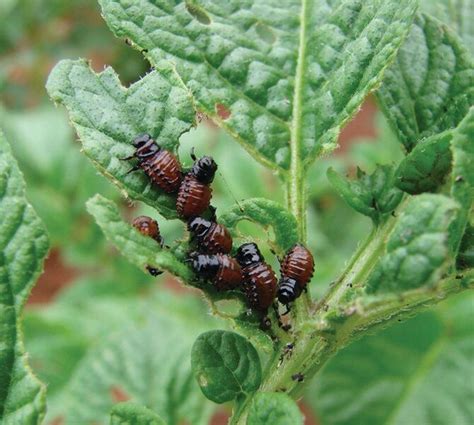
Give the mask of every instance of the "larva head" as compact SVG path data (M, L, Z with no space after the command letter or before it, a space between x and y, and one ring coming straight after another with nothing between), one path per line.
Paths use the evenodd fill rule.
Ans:
M195 176L197 180L206 185L212 183L213 179L214 179L215 173L218 167L212 157L209 156L205 156L197 160L196 160L191 170L191 174Z
M161 148L159 147L149 134L143 134L138 136L134 139L132 143L136 150L136 156L139 158L145 158L153 155L160 151Z
M188 222L188 230L193 234L199 237L199 236L203 236L209 229L212 225L212 222L202 217L193 217L195 218L191 218Z
M134 139L132 143L134 146L134 147L138 149L142 147L148 142L152 139L150 135L145 133L138 136Z
M282 305L287 305L292 302L300 295L300 291L297 285L297 283L294 279L287 277L283 277L279 283L278 296L278 300Z
M248 266L252 264L259 263L264 261L263 257L258 247L255 243L245 243L238 248L236 255L236 259L242 267Z
M218 256L214 255L199 254L198 252L194 252L189 255L187 262L189 262L196 273L198 275L203 278L208 279L212 279L217 273L221 265L220 261Z

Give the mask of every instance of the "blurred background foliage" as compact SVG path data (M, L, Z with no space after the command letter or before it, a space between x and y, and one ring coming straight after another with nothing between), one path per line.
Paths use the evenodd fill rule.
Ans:
M183 225L178 221L163 221L149 207L129 204L107 180L99 175L80 149L64 111L53 108L43 87L50 69L61 58L90 57L93 68L99 72L108 64L117 71L126 86L144 75L150 67L140 54L112 35L102 20L96 0L1 0L0 5L0 125L5 131L27 181L29 199L48 227L53 247L45 266L45 272L34 291L25 319L26 343L34 369L48 387L48 423L104 421L112 404L132 397L155 408L170 423L178 423L183 417L190 423L208 423L212 410L190 378L189 353L192 342L202 330L225 325L206 314L206 307L196 292L186 291L167 274L153 278L129 264L114 251L86 211L84 202L98 192L119 202L127 219L144 213L158 219L166 243L184 237ZM316 258L317 271L310 288L318 298L339 273L357 245L370 230L370 219L356 213L338 197L325 177L328 166L352 176L357 166L370 173L376 164L398 162L402 157L401 148L370 98L361 112L342 134L340 148L329 157L321 159L312 167L309 179L309 244ZM243 199L262 196L284 203L284 193L278 178L258 164L225 134L204 118L197 128L182 137L180 156L187 166L191 162L189 151L194 146L198 154L212 154L219 165L219 173L214 184L214 202L220 213ZM277 264L265 243L267 235L254 225L244 222L239 225L245 240L256 240L266 247L264 251L273 264ZM136 348L149 344L157 358L142 358ZM404 324L386 337L397 336L424 319L413 324ZM129 371L119 368L130 357L135 358ZM144 373L145 368L151 375L142 383L136 383ZM319 391L317 387L309 392L308 405ZM311 412L306 408L307 417L317 417L321 412Z

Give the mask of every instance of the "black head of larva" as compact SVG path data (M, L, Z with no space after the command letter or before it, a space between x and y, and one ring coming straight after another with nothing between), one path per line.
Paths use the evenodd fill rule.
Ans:
M287 305L295 300L299 295L300 290L297 284L296 280L288 277L283 277L280 282L278 292L278 300L282 305Z
M221 266L218 256L200 254L196 252L192 252L189 256L187 260L191 265L195 272L201 277L207 279L212 279L216 274Z
M157 153L161 149L152 138L149 134L143 134L138 136L134 139L132 143L136 150L136 156L139 158L145 158L153 155Z
M206 185L212 183L213 179L214 179L215 173L218 167L216 163L212 157L208 156L205 156L197 160L196 160L191 170L191 174L195 176L197 180Z
M242 267L248 266L252 264L263 262L263 257L258 247L255 243L245 243L238 248L235 258Z
M210 221L202 217L193 217L195 218L191 218L188 222L188 230L193 234L199 237L202 237L209 229L212 225L213 223Z

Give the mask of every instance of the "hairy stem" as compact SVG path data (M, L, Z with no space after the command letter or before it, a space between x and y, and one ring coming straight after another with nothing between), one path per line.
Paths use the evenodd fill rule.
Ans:
M291 353L283 353L284 346L280 346L280 353L276 352L270 361L265 379L259 391L283 391L296 398L301 395L304 385L294 378L296 374L302 374L306 383L310 380L338 350L345 346L361 335L387 325L391 322L408 317L439 302L449 295L474 287L474 271L470 270L446 277L433 287L425 287L399 294L390 294L383 296L359 298L351 302L344 302L346 292L356 287L363 287L370 272L384 251L385 243L397 220L397 216L391 216L371 233L368 238L359 248L336 283L331 287L327 294L315 307L311 315L306 317L305 321L297 322L292 333L294 347ZM245 424L251 400L250 397L240 409L232 423L241 425ZM404 209L404 202L398 210Z
M304 82L306 63L305 59L307 42L306 37L307 23L306 18L310 16L311 2L303 0L300 13L300 27L297 65L295 79L294 99L292 115L290 149L291 158L287 191L287 200L288 208L297 220L298 226L298 234L300 242L305 243L307 239L306 220L306 172L303 161L302 154L304 114L303 107ZM304 293L295 304L294 309L295 322L300 322L308 313L310 307L311 301L309 293Z
M302 242L306 242L306 202L305 179L305 172L302 160L302 155L303 125L304 121L303 116L303 94L304 88L306 37L306 16L308 16L307 8L309 7L306 0L303 0L300 15L300 29L297 66L295 78L294 101L293 106L290 148L291 157L289 179L287 194L289 208L298 221L298 231L299 237Z

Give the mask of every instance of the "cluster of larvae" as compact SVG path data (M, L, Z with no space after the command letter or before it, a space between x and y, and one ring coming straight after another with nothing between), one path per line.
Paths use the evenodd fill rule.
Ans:
M276 298L289 310L289 305L306 289L314 270L314 259L309 250L303 245L298 243L291 248L280 262L280 273L281 277L279 283L274 271L265 261L256 243L245 243L236 250L235 255L231 255L233 244L232 238L227 228L217 222L215 210L210 204L212 196L211 184L218 166L211 156L205 156L198 159L192 151L193 167L187 172L183 172L180 162L174 154L160 147L147 133L134 139L135 154L123 160L137 160L136 164L129 172L142 170L154 185L169 194L177 194L176 209L178 216L186 223L191 236L190 244L195 248L190 252L187 260L198 276L209 281L219 290L243 290L250 308L265 315ZM150 217L140 216L133 221L133 225L140 233L154 239L163 247L163 242L157 222ZM148 267L148 271L153 275L160 274L158 270Z

